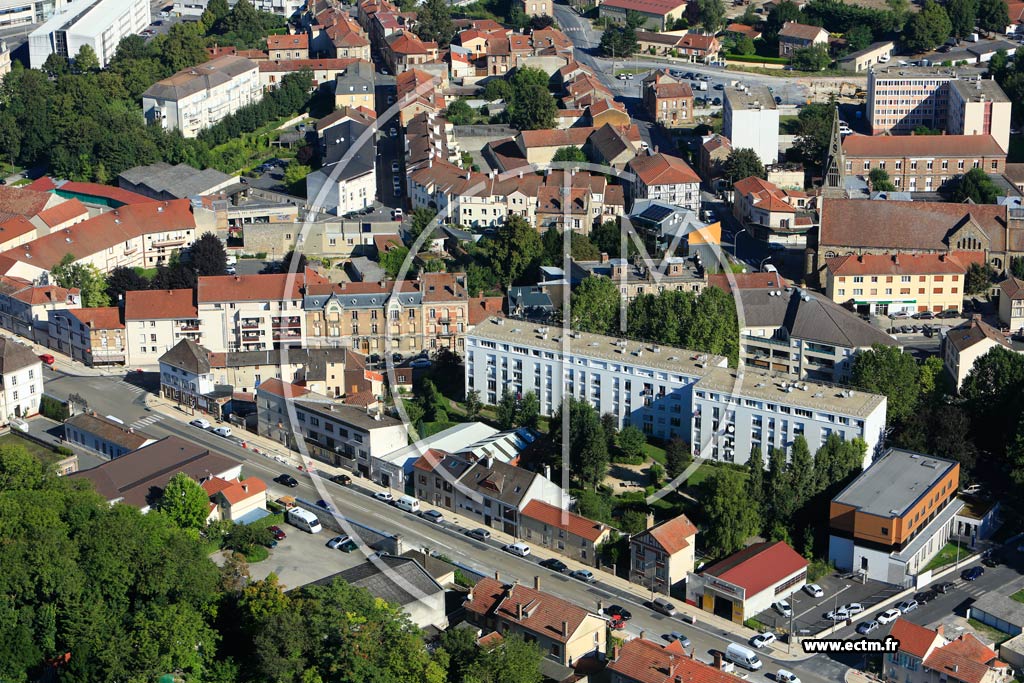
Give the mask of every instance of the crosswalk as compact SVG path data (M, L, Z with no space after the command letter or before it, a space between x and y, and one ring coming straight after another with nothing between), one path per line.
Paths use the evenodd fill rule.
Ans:
M161 414L154 414L131 423L130 427L134 429L140 429L144 427L155 423L164 420L165 416Z
M119 379L116 383L118 385L117 389L127 391L136 395L141 394L148 393L146 389Z

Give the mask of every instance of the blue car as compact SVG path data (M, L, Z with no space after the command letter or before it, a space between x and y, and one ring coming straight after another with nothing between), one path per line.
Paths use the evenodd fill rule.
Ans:
M966 581L974 581L981 577L984 573L984 568L980 566L975 566L961 572L961 578Z

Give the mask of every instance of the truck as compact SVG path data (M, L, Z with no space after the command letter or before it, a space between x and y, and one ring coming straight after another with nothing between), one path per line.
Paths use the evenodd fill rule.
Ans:
M707 81L696 81L694 83L698 90L705 91L709 90Z

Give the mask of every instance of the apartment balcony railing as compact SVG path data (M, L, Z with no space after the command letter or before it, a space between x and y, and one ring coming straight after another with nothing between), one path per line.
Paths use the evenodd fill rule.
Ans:
M272 326L279 329L296 328L301 327L301 318L292 316L290 317L276 317L272 318Z

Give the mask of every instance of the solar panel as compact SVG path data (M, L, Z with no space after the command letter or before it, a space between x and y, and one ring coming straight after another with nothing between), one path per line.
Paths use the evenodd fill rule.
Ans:
M668 216L672 214L674 210L671 208L663 206L653 205L645 209L638 217L655 222L659 222Z

